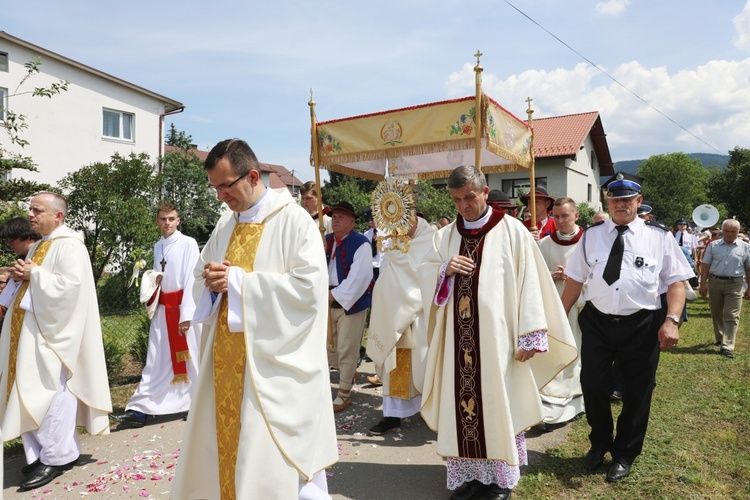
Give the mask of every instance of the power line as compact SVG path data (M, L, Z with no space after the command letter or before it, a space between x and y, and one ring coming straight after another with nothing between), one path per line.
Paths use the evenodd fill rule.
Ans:
M626 91L687 133L707 146L721 154L725 154L723 152L689 130L650 103L620 82L585 56L579 52L557 36L544 27L535 20L507 0L503 1L540 28L593 67L599 71Z

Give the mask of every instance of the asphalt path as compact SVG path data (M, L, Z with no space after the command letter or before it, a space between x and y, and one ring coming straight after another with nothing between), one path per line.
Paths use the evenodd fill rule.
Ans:
M380 500L385 499L447 499L445 462L437 453L437 435L428 428L419 415L402 420L402 427L380 436L369 435L367 431L381 419L382 390L367 383L366 375L375 373L372 363L363 363L359 370L361 375L353 390L353 404L346 410L335 415L340 460L327 471L329 491L334 499ZM23 477L20 470L26 463L22 450L5 458L3 496L7 499L135 498L168 499L185 426L179 415L152 418L144 428L132 430L113 430L108 436L81 435L83 451L78 465L49 484L36 490L19 493L18 486ZM564 427L553 432L540 434L532 430L526 435L530 463L548 448L564 441L568 428ZM336 387L336 373L332 373L332 395Z

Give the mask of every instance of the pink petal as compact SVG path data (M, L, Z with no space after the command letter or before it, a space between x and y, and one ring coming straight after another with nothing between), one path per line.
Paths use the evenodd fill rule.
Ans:
M142 497L147 497L149 496L148 492L144 489L142 489L139 496Z

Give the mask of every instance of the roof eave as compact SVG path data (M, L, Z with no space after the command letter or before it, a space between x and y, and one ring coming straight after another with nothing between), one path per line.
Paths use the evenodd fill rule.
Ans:
M65 63L82 70L146 95L163 102L167 113L178 109L185 106L180 102L129 82L66 57L44 48L9 34L4 31L0 31L0 37L46 56Z

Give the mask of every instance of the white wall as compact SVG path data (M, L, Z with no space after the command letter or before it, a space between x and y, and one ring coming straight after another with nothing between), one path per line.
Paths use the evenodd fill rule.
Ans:
M31 143L26 148L10 147L6 136L1 136L0 140L6 148L32 158L37 165L38 173L14 169L12 177L54 184L68 173L95 162L107 162L115 152L125 155L146 152L155 164L159 150L159 114L164 113L164 102L49 57L43 56L39 74L34 75L19 89L19 93L32 91L36 87L46 87L60 80L70 81L69 90L51 98L33 97L29 94L18 95L8 98L8 109L26 115L27 129L22 132L22 137ZM0 51L9 53L9 72L0 72L0 85L13 94L25 73L24 64L39 54L26 48L0 39ZM104 107L135 114L134 138L132 142L107 139L102 137L103 111Z

